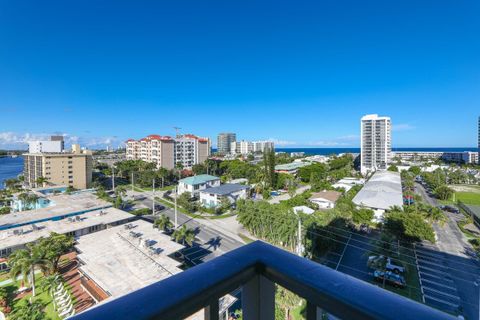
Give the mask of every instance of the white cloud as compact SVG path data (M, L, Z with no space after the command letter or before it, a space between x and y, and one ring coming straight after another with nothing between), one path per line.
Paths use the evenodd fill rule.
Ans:
M294 141L284 140L273 138L269 138L268 141L272 142L277 146L290 146L295 145L298 143Z
M392 131L405 131L414 130L415 128L415 127L409 124L405 123L406 124L393 124L392 127Z
M48 140L51 135L60 135L57 133L26 133L4 132L0 132L0 148L11 149L26 149L29 141L42 140ZM92 148L103 148L107 146L113 146L115 147L122 144L122 140L115 136L97 137L90 137L86 138L64 133L62 135L67 146L78 143L83 147Z

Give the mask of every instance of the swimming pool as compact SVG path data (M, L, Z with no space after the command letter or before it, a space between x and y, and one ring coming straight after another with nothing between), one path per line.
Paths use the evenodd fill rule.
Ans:
M55 193L64 193L67 189L67 187L52 187L54 188L50 188L38 190L38 192L43 193L41 194L47 195Z
M55 203L51 200L44 198L41 197L37 199L37 201L33 204L24 204L24 202L20 199L15 199L12 201L12 205L11 207L13 212L16 212L30 210L34 210L38 209L45 208L55 205Z

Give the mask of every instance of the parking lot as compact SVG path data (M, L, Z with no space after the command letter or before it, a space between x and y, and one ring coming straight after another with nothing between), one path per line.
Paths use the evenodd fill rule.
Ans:
M420 281L425 303L434 307L451 313L455 313L459 312L460 300L456 285L450 275L450 269L446 266L447 262L443 253L437 251L435 248L424 245L415 247L415 255L417 259Z

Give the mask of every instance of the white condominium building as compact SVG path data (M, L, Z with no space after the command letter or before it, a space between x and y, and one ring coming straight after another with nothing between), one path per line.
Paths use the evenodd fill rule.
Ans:
M63 136L51 136L51 140L39 141L30 141L28 142L29 146L29 153L33 154L42 153L60 153L64 151L64 145Z
M391 159L391 121L390 117L380 117L376 114L372 114L370 115L365 115L361 120L361 170L362 174L366 174L369 172L373 172L377 170L386 170Z
M210 155L211 146L209 138L201 138L190 134L186 134L173 138L169 136L150 135L139 140L129 139L126 143L126 154L127 160L142 160L148 162L152 162L156 164L158 168L162 167L168 169L173 169L178 162L186 169L190 169L193 165L203 163Z
M235 154L241 154L243 155L253 153L262 153L266 151L267 150L274 150L274 143L270 141L252 141L254 142L247 141L241 140L243 141L239 141L233 142L231 143L230 152L230 153Z

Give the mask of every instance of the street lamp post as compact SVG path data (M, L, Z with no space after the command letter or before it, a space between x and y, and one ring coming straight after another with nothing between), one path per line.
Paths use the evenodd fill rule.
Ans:
M176 186L175 189L175 201L174 212L175 216L174 214L175 220L175 229L179 228L178 227L177 214L177 204L178 190L178 186Z
M152 215L155 215L155 177L153 180L153 186L152 190L153 188L152 195Z

